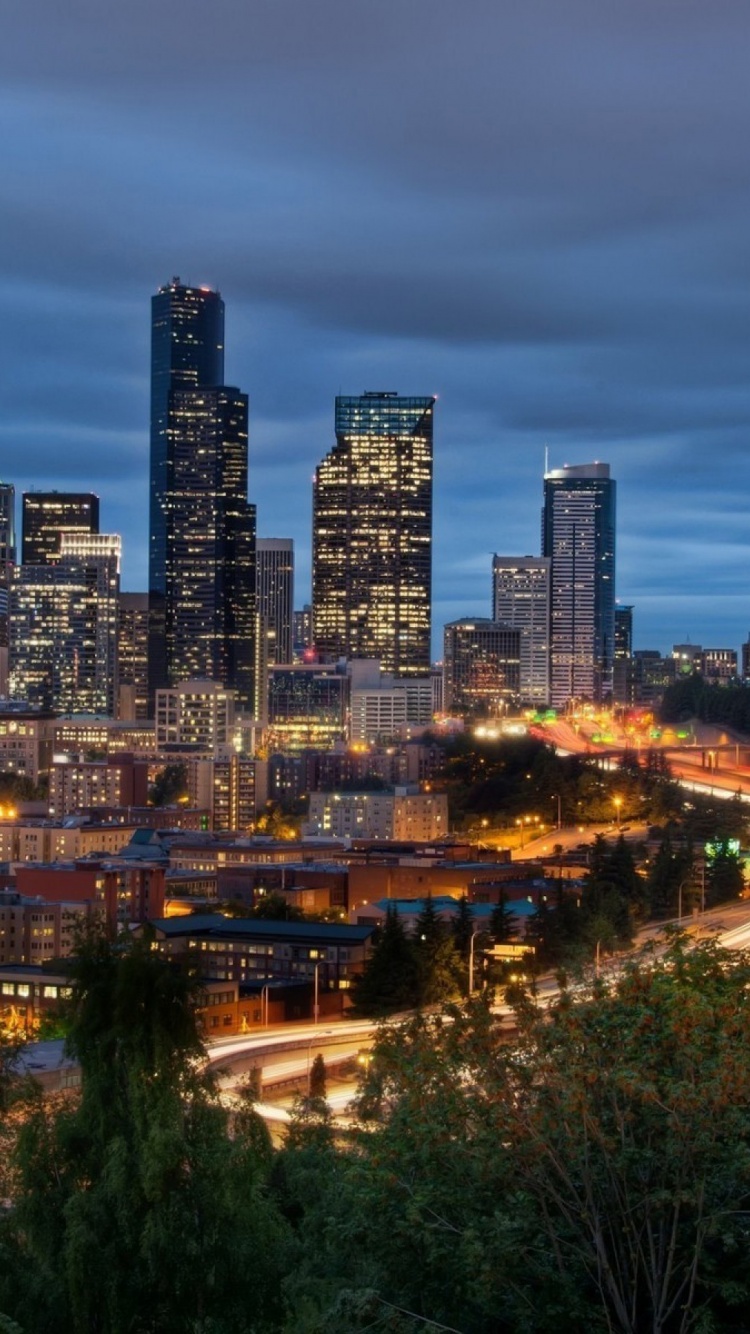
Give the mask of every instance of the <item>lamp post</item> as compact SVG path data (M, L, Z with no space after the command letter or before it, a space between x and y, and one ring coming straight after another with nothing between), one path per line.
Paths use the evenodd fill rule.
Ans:
M623 799L621 796L614 796L613 801L616 812L616 822L618 829L620 824L620 810L622 805Z
M562 827L561 814L561 798L559 794L554 794L550 799L557 802L557 828L559 831Z
M314 996L313 1021L317 1026L319 1015L319 976L320 960L314 965Z
M267 984L261 988L261 1022L264 1027L268 1027L269 991L269 985Z

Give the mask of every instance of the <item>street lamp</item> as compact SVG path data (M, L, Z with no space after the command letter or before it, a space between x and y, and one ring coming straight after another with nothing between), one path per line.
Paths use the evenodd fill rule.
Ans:
M621 796L614 796L613 801L616 812L616 823L619 829L620 821L620 810L622 805L623 799Z
M313 1021L317 1026L319 1015L319 976L320 960L314 964L314 1003L313 1012L314 1016Z
M561 814L561 798L559 794L554 794L551 798L552 801L557 801L557 828L559 831L562 827Z

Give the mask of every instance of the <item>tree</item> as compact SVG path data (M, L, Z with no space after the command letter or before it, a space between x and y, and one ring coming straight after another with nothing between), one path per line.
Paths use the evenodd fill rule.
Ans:
M389 905L384 922L379 932L371 954L365 965L362 973L353 979L353 998L357 1010L364 1014L377 1016L411 1008L417 1000L417 981L415 951L394 905Z
M36 1331L142 1331L255 1330L274 1308L279 1275L267 1240L281 1237L281 1223L264 1200L265 1164L257 1152L257 1136L245 1134L240 1120L232 1138L203 1066L201 1043L196 1029L193 979L152 951L148 942L112 944L94 936L82 946L74 974L74 998L70 1048L80 1061L82 1084L79 1105L58 1111L41 1106L23 1129L18 1154L20 1185L14 1216L26 1277L13 1316Z
M312 1098L326 1099L327 1075L325 1061L322 1054L318 1053L313 1060L310 1068L309 1095Z
M459 993L461 982L461 961L448 928L440 918L430 895L425 901L414 928L414 947L416 963L417 993L417 1005L430 1006L446 1000Z
M154 782L149 789L149 801L152 806L169 806L188 798L187 768L183 763L166 764L158 773Z

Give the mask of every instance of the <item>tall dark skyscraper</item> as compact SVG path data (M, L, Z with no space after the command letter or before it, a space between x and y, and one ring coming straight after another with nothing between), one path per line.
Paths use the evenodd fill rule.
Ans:
M610 477L609 464L595 463L586 465L568 466L548 472L544 477L543 555L551 559L550 634L550 695L552 706L563 707L571 697L599 702L612 697L613 682L615 601L615 538L616 484Z
M246 708L255 708L255 510L247 503L247 397L224 383L224 304L218 292L184 286L176 277L152 298L152 336L149 687L150 693L194 676L211 677L238 691L239 701Z
M22 564L40 566L51 562L59 557L62 534L95 535L99 533L99 497L90 493L53 492L24 492L22 503Z
M0 483L0 696L6 695L8 690L9 650L9 625L10 589L16 556L15 513L15 487L8 483Z
M257 538L257 577L258 611L264 643L264 656L268 665L291 663L293 658L292 629L294 581L294 547L292 539L272 538Z
M383 669L402 677L430 672L433 416L434 397L401 397L395 393L367 393L360 397L337 397L335 407L336 444L316 470L313 504L313 636L315 649L325 658L351 657L380 659Z

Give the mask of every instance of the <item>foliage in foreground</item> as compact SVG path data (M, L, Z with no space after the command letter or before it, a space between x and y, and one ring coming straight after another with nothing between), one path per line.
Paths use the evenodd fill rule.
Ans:
M7 1205L0 1222L0 1326L33 1333L191 1331L202 1334L341 1334L369 1330L408 1334L435 1328L467 1334L544 1334L583 1328L594 1334L739 1334L750 1327L750 1284L745 1263L750 1231L750 962L707 943L692 949L678 936L661 958L647 957L607 984L597 980L575 996L564 990L547 1013L521 998L517 1039L510 1045L485 1002L383 1027L360 1088L354 1129L336 1132L317 1073L315 1089L298 1103L285 1147L274 1155L253 1112L240 1110L230 1125L202 1071L187 979L141 945L119 949L94 941L84 953L78 975L72 1041L84 1071L81 1101L56 1106L29 1100L11 1171L2 1178ZM5 1079L0 1128L9 1131L15 1108Z

